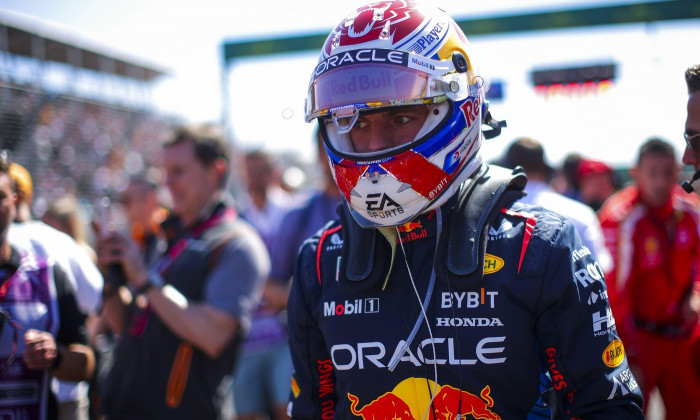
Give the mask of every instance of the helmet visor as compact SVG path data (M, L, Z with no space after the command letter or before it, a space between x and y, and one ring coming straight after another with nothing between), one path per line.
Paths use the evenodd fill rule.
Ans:
M361 65L346 66L328 71L317 78L311 85L307 105L307 121L317 117L327 115L341 108L359 109L433 102L438 102L431 97L444 94L444 85L449 85L438 78L421 71L401 66L385 64L365 64Z

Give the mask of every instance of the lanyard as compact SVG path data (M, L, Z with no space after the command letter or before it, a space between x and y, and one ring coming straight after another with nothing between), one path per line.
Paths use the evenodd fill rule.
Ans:
M169 248L157 264L155 268L159 275L164 276L170 269L175 261L186 248L190 245L192 241L199 237L202 233L210 228L235 219L237 215L235 211L231 208L224 208L223 210L217 211L207 219L197 224L191 228L174 244Z
M156 263L154 268L162 278L172 268L173 264L183 251L197 238L204 232L210 228L235 219L237 216L236 212L231 208L225 208L217 207L213 214L207 219L195 225L182 234L182 237L173 244L166 252L160 260ZM151 312L150 303L145 309L136 311L132 316L132 324L129 329L129 333L134 336L139 337L143 334Z
M13 328L12 334L12 351L10 355L3 365L0 368L0 376L2 376L9 367L14 363L18 350L19 336L18 332L24 329L19 323L12 319L9 313L7 313L0 305L0 326L6 322ZM10 270L3 270L0 276L4 277L4 281L0 288L0 302L4 301L8 291L10 284L15 273L16 269Z

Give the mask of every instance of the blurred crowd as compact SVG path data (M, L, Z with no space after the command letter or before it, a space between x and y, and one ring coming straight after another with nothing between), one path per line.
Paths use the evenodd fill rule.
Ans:
M101 222L101 228L119 230L137 243L146 265L152 264L164 246L177 242L161 224L168 219L175 201L172 185L166 185L163 164L163 143L172 136L179 122L136 110L120 109L32 90L25 86L12 86L0 83L0 138L15 166L10 171L19 200L13 223L44 223L70 236L89 262L84 284L77 280L75 295L85 303L78 306L85 316L86 342L95 352L96 365L90 374L76 377L67 385L52 384L61 419L101 419L101 389L109 374L114 348L122 333L111 328L101 311L102 288L109 280L103 264L99 279L95 272L101 258L93 225ZM669 367L654 359L673 352L673 339L690 336L698 310L697 274L687 269L700 258L698 230L700 207L697 196L680 191L681 171L680 158L673 153L672 139L640 139L630 153L634 168L617 169L572 150L559 167L548 163L543 145L533 138L519 138L506 145L502 158L493 163L512 168L522 166L529 178L526 200L555 210L573 219L586 246L595 254L608 280L612 308L629 355L639 356L637 369L654 372L652 386L664 384L661 371ZM286 300L297 251L302 241L335 217L341 199L328 168L320 135L308 143L319 151L314 172L307 174L306 184L291 186L283 180L285 168L277 157L264 150L240 151L232 158L227 176L241 187L231 208L259 234L271 263L265 286L260 289L235 370L232 365L222 390L221 414L230 419L284 419L292 369L286 335ZM674 307L653 308L660 291L653 284L668 278L682 279L666 298ZM643 320L634 309L635 299L642 299L647 310ZM642 286L629 287L631 275L646 279ZM633 244L644 252L632 254ZM647 348L651 358L642 357ZM639 373L636 378L650 378Z
M139 175L157 183L162 181L162 174L159 168L160 146L178 121L141 110L121 108L83 100L65 95L58 95L36 90L31 86L21 86L0 80L0 128L5 148L11 150L13 160L21 163L36 177L34 209L41 215L54 199L66 194L75 195L81 205L91 205L102 195L121 192L125 189L130 177Z

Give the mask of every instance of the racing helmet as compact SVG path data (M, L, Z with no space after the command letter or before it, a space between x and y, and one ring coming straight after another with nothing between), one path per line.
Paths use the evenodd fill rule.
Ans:
M346 17L328 36L311 77L305 109L306 122L318 119L333 176L355 220L364 228L402 225L420 214L440 205L456 192L462 182L481 165L482 118L487 113L485 102L485 83L472 60L468 40L455 21L442 10L428 3L410 0L395 0L371 3L358 9ZM428 108L427 117L414 139L403 139L400 145L377 151L357 151L353 144L352 131L360 116L394 107L421 106Z

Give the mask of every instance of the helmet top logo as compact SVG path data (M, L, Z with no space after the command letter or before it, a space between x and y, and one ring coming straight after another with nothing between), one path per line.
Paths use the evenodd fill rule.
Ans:
M391 34L390 39L395 43L409 35L423 21L424 17L415 8L411 2L402 1L398 2L381 2L369 4L357 10L355 14L349 17L338 25L324 45L324 53L329 56L335 41L337 47L344 47L357 45L376 40L385 39L387 30ZM407 23L399 25L402 21Z

